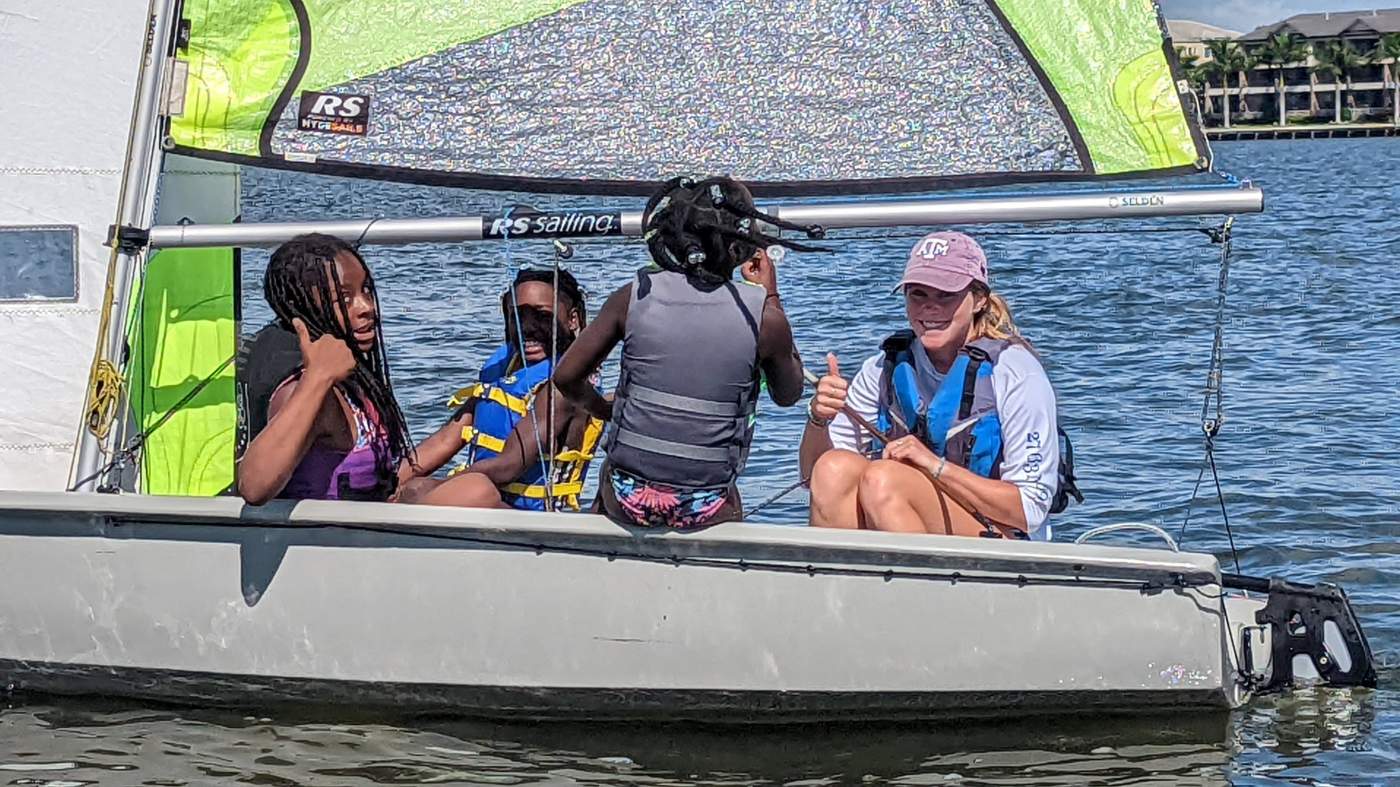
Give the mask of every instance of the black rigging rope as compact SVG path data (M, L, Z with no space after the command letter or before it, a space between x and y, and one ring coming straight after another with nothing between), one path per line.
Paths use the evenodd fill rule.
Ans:
M1204 436L1204 455L1178 536L1178 543L1183 543L1197 495L1207 469L1211 472L1236 573L1240 572L1239 557L1226 507L1214 452L1216 439L1224 422L1222 386L1224 360L1223 355L1226 300L1231 252L1233 218L1226 220L1212 235L1212 240L1221 245L1221 252L1217 288L1216 311L1211 355L1201 412L1201 426Z
M807 485L809 478L798 477L800 478L780 491L744 512L743 519L749 519L758 512L774 504L800 487Z
M1130 235L1153 234L1201 234L1212 235L1217 229L1213 227L1177 227L1094 227L1078 228L1074 227L1038 228L1019 230L977 230L976 237L1047 237L1077 235ZM882 233L866 232L846 234L834 234L839 231L829 230L823 242L836 242L862 240L879 240L918 239L924 237L925 232L908 232Z

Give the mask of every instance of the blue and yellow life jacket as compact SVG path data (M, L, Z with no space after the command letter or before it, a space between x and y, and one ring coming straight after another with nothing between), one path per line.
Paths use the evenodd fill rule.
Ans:
M459 390L448 402L451 407L460 408L475 401L472 423L462 429L467 451L466 462L453 470L452 475L468 470L475 462L499 455L516 426L531 409L537 389L549 381L553 363L548 359L528 366L512 374L507 374L513 354L510 347L502 346L483 364L478 383ZM580 510L579 497L582 491L587 470L604 427L602 420L590 417L580 446L561 451L550 459L546 445L545 455L515 481L501 488L503 498L509 505L522 510ZM545 484L547 469L551 464L554 470ZM552 497L552 505L546 507L546 497Z
M913 331L905 329L892 335L881 344L885 355L881 379L877 425L888 434L899 435L913 433L938 455L983 477L999 478L1003 452L1002 424L997 411L992 379L995 365L1010 341L978 338L963 348L927 406L922 402L911 352L915 339ZM1056 489L1052 498L1050 513L1058 513L1068 508L1069 500L1084 501L1074 474L1073 448L1063 428L1059 428L1060 456ZM873 451L876 456L884 448L878 441ZM895 423L896 413L902 423Z

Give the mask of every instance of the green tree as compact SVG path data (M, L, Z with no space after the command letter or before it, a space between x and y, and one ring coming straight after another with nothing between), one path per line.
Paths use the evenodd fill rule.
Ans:
M1388 60L1392 61L1385 65L1385 79L1392 82L1392 121L1394 126L1400 126L1400 33L1388 33L1382 36L1372 56L1375 61Z
M1213 64L1209 61L1203 61L1200 56L1188 53L1182 48L1178 47L1177 52L1183 75L1193 93L1201 104L1201 111L1208 116L1212 110L1212 105L1207 89L1209 84L1209 80L1214 74Z
M1223 38L1205 40L1207 49L1222 79L1223 105L1223 126L1230 129L1230 77L1233 73L1237 76L1236 85L1241 85L1244 80L1244 72L1253 67L1255 60L1235 40Z
M1277 93L1278 115L1278 126L1286 126L1286 93L1283 72L1284 67L1290 64L1306 60L1311 50L1306 40L1291 33L1274 33L1259 50L1259 60L1268 65L1273 74Z
M1334 123L1342 123L1343 84L1349 91L1351 88L1351 70L1364 66L1367 62L1367 57L1348 42L1340 40L1325 42L1314 49L1314 55L1318 62L1317 69L1331 76L1334 84Z

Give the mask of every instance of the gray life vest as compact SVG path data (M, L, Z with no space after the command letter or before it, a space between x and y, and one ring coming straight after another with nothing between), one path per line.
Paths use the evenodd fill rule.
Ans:
M747 283L726 282L706 291L698 288L682 273L650 268L639 271L633 287L626 320L621 370L606 449L610 465L647 481L680 487L716 487L731 484L744 467L752 434L752 417L759 388L758 338L766 291Z

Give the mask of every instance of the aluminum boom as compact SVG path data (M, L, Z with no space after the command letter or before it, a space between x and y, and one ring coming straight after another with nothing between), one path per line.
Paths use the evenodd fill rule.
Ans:
M856 202L818 202L799 204L767 204L759 207L789 221L829 229L1147 218L1254 213L1264 210L1263 191L1248 182L1243 184L1171 189L1084 190L1032 195L996 195L910 199L873 199ZM641 211L567 210L528 213L511 214L412 219L370 219L218 225L172 225L151 227L148 244L153 248L240 247L272 247L300 234L318 232L368 244L408 244L551 237L640 236ZM546 222L533 229L500 231L501 223L514 221L516 226L527 217L554 218L553 231Z

